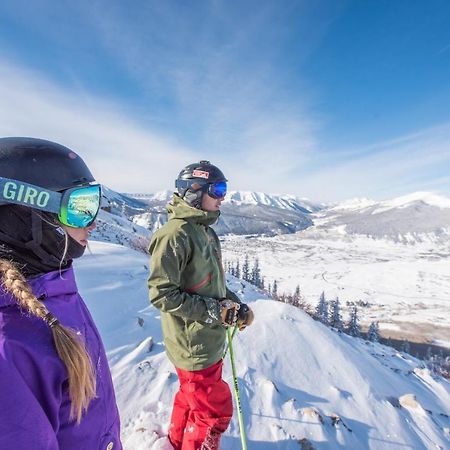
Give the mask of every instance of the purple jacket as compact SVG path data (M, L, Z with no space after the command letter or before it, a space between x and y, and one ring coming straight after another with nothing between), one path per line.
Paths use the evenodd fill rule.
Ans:
M68 392L67 372L55 349L50 328L41 320L21 312L13 298L0 289L0 450L121 450L119 417L109 368L102 342L88 309L78 293L72 267L62 272L62 280L59 271L51 272L30 281L35 295L42 298L48 308L62 324L78 331L83 335L97 374L97 396L90 404L79 425L69 420L70 404Z

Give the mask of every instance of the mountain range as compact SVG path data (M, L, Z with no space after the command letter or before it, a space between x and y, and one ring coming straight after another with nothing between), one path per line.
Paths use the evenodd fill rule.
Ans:
M386 239L403 243L428 242L447 242L450 238L450 198L426 192L420 192L386 201L376 201L365 199L354 199L335 204L325 204L311 201L290 195L272 195L261 193L241 191L229 192L223 204L221 217L214 227L219 235L275 236L282 234L292 234L314 226L318 230L333 230L345 235L357 235L377 239ZM171 200L173 193L169 191L163 191L153 194L121 194L104 187L104 209L116 216L122 216L137 225L152 232L167 221L166 204Z

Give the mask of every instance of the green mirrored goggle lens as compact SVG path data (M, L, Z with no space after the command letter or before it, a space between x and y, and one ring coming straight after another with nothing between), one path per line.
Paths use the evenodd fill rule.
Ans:
M100 185L72 189L63 194L63 202L58 216L61 223L70 227L83 228L90 226L95 220L100 208L101 196Z

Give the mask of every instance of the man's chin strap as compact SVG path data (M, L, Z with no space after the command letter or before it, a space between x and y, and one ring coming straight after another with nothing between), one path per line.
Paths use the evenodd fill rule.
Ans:
M202 202L202 198L204 193L204 189L199 189L195 191L187 190L183 196L183 200L191 206L197 209L203 209L201 208Z

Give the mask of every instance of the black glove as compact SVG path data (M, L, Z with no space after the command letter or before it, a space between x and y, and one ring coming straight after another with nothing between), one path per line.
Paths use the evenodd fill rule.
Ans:
M251 325L254 319L254 314L253 312L247 304L243 303L241 303L239 308L237 312L237 327L238 325L240 332L248 326Z
M231 300L227 299L220 300L221 314L222 324L226 327L235 326L237 322L238 318L238 312L240 308L240 304Z

